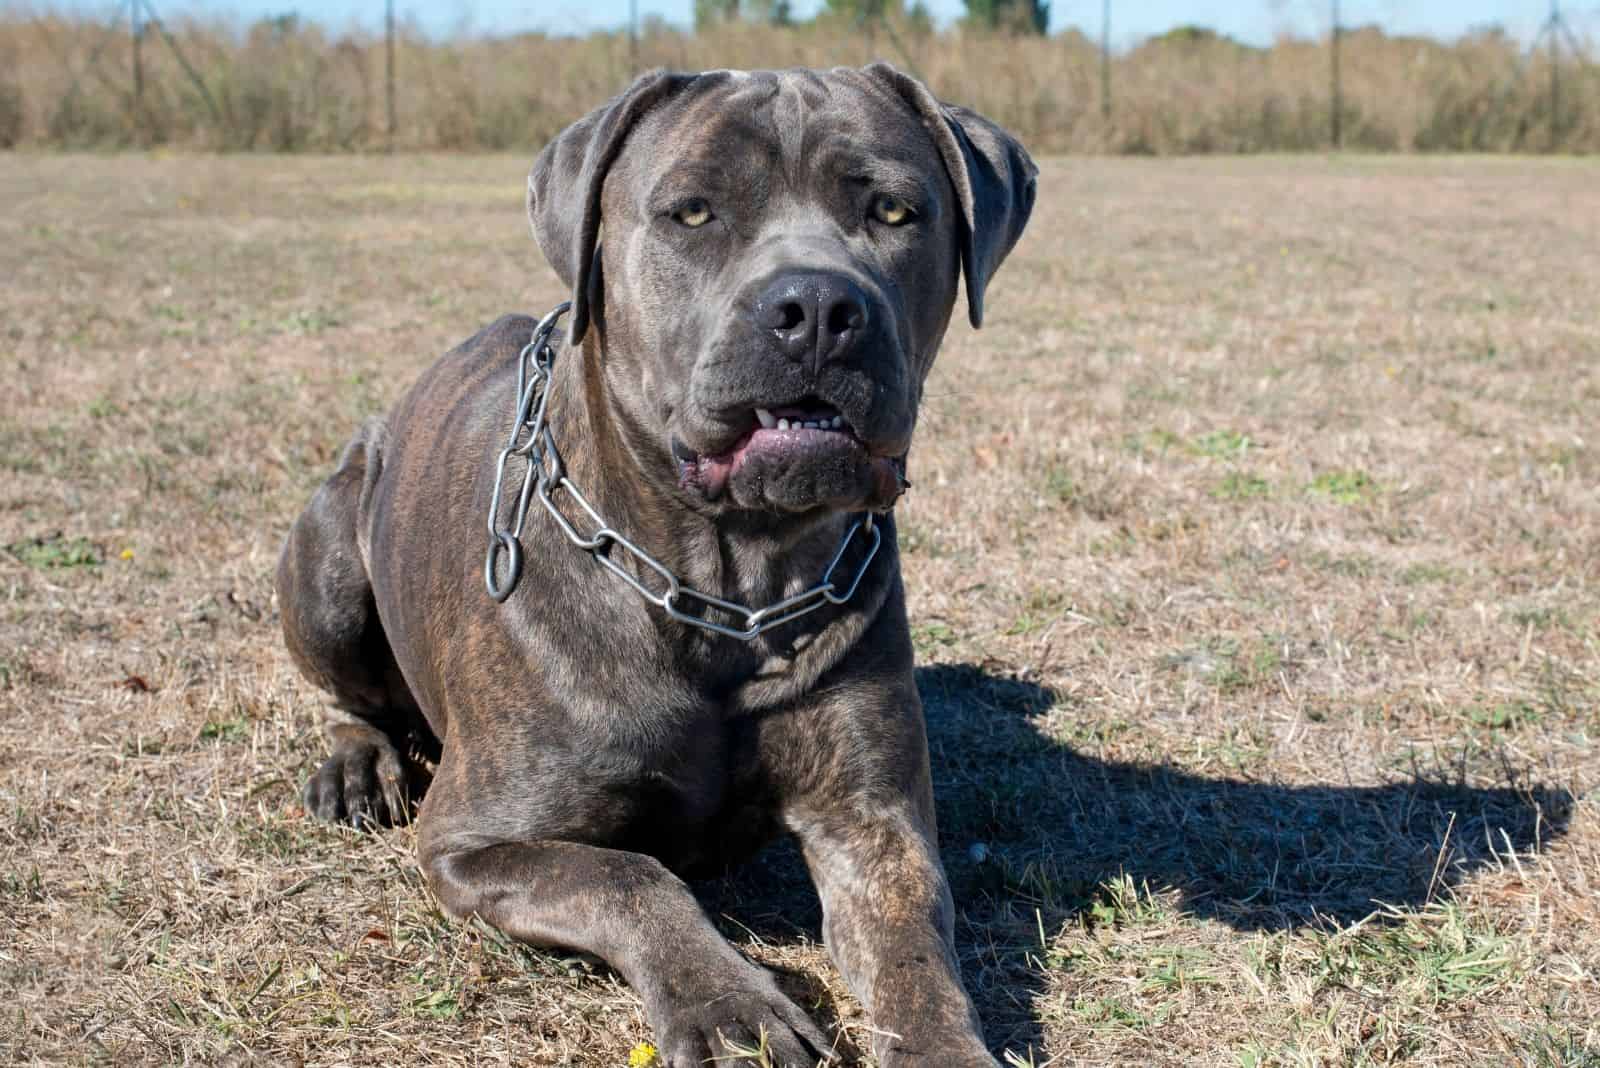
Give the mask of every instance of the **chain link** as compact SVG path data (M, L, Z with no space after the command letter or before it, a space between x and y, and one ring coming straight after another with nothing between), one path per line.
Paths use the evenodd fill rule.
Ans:
M566 474L547 421L554 352L550 341L555 325L571 305L563 301L540 321L518 359L517 404L509 438L496 457L494 487L486 521L490 539L484 567L485 584L491 597L503 603L517 587L524 565L521 538L531 502L536 498L572 545L588 552L601 565L674 620L728 637L748 640L828 604L841 605L851 600L881 546L882 534L870 511L862 514L846 532L816 587L755 610L684 586L670 569L608 524ZM513 456L526 461L510 528L498 527L509 462ZM843 591L834 578L853 542L863 538L866 552ZM612 549L619 549L640 565L641 572L653 572L666 586L658 592L613 557ZM592 523L593 533L585 536L556 503L564 493ZM729 625L683 610L688 601L732 616L736 625Z

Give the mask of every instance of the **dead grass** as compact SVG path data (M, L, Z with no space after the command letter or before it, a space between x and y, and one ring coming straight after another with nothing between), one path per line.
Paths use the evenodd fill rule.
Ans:
M1600 518L1597 168L1585 162L1264 159L1223 162L1046 161L1035 225L993 289L987 329L955 328L930 390L901 528L962 952L992 1043L1019 1064L1600 1064L1600 827L1594 802L1600 722ZM0 884L0 1059L8 1063L449 1064L619 1065L647 1034L633 995L592 962L510 946L494 932L443 920L419 883L407 831L368 837L309 824L296 796L318 755L317 696L291 669L278 638L269 577L285 527L361 415L385 404L436 354L503 310L541 310L561 296L518 215L524 159L80 157L0 157L0 330ZM729 934L860 1046L863 1022L817 945L815 904L789 851L703 889Z
M0 144L80 149L167 145L235 151L532 150L645 70L859 65L883 58L919 73L940 96L972 106L1022 137L1037 152L1188 154L1323 150L1331 139L1330 42L1284 38L1265 48L1246 47L1218 35L1177 30L1114 55L1108 117L1096 44L1074 29L1049 38L952 30L935 33L898 17L878 33L861 33L850 21L824 18L786 30L739 20L690 34L647 19L636 49L620 31L579 38L532 33L496 38L465 34L443 41L402 26L397 42L395 130L388 129L384 38L360 30L337 33L287 14L254 22L177 20L170 29L208 89L203 95L154 31L142 51L146 89L134 99L131 46L91 18L0 10ZM1492 28L1451 41L1388 35L1371 26L1347 31L1341 44L1343 147L1362 152L1600 152L1600 69L1593 40L1572 40L1562 51L1559 105L1551 106L1549 54Z

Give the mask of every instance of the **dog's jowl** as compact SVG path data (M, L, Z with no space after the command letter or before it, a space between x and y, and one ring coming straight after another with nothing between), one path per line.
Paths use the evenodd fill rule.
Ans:
M868 1011L883 1066L993 1066L954 962L951 900L938 854L926 748L891 512L905 486L920 396L964 280L968 317L978 325L989 280L1018 238L1033 205L1035 167L1019 143L979 115L936 101L921 84L883 64L861 70L652 74L565 131L534 161L526 198L537 243L571 291L571 305L548 349L524 355L536 321L506 316L433 364L390 414L361 429L292 529L277 576L287 646L304 672L333 696L326 728L333 753L305 786L307 808L326 820L391 822L417 805L420 861L440 902L530 943L590 951L613 965L641 996L665 1064L685 1068L764 1042L772 1064L810 1066L829 1056L833 1041L713 929L681 877L720 868L784 832L797 837L824 907L824 937L841 972ZM485 591L486 517L498 547L489 569L504 599Z

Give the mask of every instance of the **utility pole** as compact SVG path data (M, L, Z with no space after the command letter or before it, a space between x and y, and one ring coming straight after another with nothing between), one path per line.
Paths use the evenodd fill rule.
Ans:
M1112 109L1111 96L1110 44L1111 0L1103 0L1101 47L1101 77L1102 111L1103 119L1109 124Z
M1551 35L1551 121L1554 141L1559 133L1560 121L1560 63L1559 44L1556 35ZM1552 20L1558 23L1561 18L1557 0L1552 0Z
M130 6L130 24L135 122L142 111L142 102L144 79L141 42L142 38L141 9L139 3L135 0Z
M630 73L636 78L639 72L638 51L638 7L637 0L630 0L629 7L629 45Z
M1550 94L1551 124L1551 148L1555 148L1559 142L1560 132L1560 60L1558 28L1564 28L1560 11L1558 0L1551 0L1551 13L1547 24L1550 28L1551 90Z
M148 27L154 27L166 44L171 54L200 95L218 129L222 128L222 115L204 81L190 62L156 10L152 0L118 0L102 38L91 52L86 66L105 82L104 73L97 68L100 56L118 37L121 18L126 11L130 24L133 77L133 109L135 122L139 120L145 76L142 54L142 38ZM81 74L73 73L67 92L63 98L63 106L73 101L81 90Z
M1566 40L1569 51L1576 56L1581 56L1582 50L1560 11L1559 0L1551 0L1550 13L1534 42L1535 50L1544 37L1549 36L1550 64L1550 145L1551 151L1559 147L1561 135L1560 110L1560 46L1562 38Z
M393 0L386 0L386 14L385 18L386 36L386 150L393 152L397 124L395 93L395 37L394 4Z
M1342 147L1342 110L1341 45L1342 31L1339 0L1332 0L1331 59L1331 143L1335 152Z

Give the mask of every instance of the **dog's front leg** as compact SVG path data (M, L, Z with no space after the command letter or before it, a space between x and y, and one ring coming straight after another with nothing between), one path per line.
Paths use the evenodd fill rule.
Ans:
M930 803L880 803L859 798L841 807L791 814L790 824L797 833L824 908L824 937L835 962L869 1014L875 1034L874 1046L882 1068L991 1068L996 1064L984 1046L976 1013L960 982L953 946L953 908L947 880L937 853Z
M811 1020L778 990L769 973L742 957L710 924L686 884L650 856L563 841L545 840L504 843L456 851L441 849L423 857L429 882L444 908L457 916L477 915L512 936L534 945L568 947L597 955L621 973L642 999L667 1067L680 1068L747 1063L735 1050L766 1047L767 1063L784 1068L812 1068L827 1057L831 1045Z

